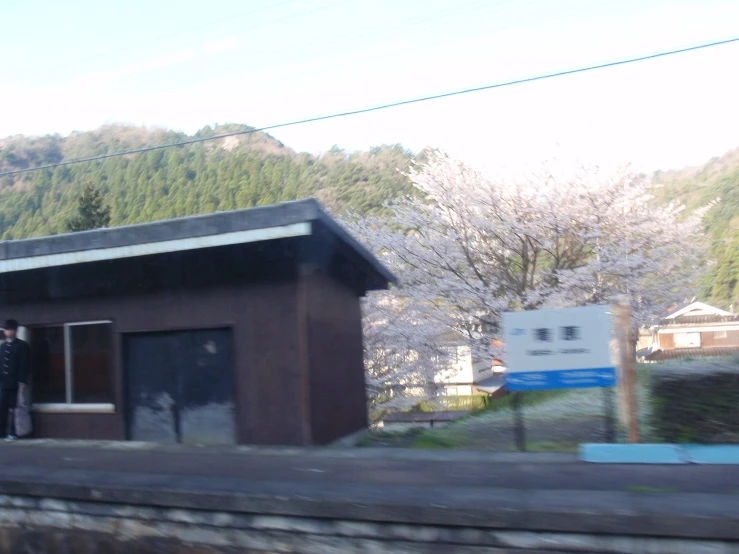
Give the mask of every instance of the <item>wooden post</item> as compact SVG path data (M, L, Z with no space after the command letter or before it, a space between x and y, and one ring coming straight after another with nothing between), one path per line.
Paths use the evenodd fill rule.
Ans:
M633 443L639 442L638 429L638 416L635 380L633 336L630 320L631 316L631 309L627 298L619 297L613 305L614 324L619 347L619 359L620 365L618 374L619 378L618 383L619 400L622 416L628 432L628 442Z

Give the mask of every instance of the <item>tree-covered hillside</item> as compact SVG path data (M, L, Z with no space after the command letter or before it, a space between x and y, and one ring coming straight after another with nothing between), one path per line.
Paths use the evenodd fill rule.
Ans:
M335 214L350 209L363 214L383 212L385 202L413 192L413 188L403 172L408 168L412 154L398 145L376 147L366 152L347 153L336 147L321 156L295 152L267 134L259 132L197 144L13 175L0 178L0 240L63 233L76 212L78 199L89 182L102 193L111 210L111 222L113 226L247 207L314 196ZM656 200L684 203L690 211L721 198L704 219L711 242L711 257L715 262L705 278L703 298L727 309L734 302L739 308L739 148L698 167L654 174ZM0 140L0 172L189 139L186 134L167 130L111 125L93 131L61 136L30 137L18 136ZM200 137L251 129L243 125L225 125L214 128L204 127L193 136Z
M295 152L265 133L253 133L214 141L3 177L0 181L0 238L13 239L64 232L67 221L73 216L84 185L90 182L102 192L111 208L111 222L113 226L261 205L312 196L317 197L330 211L339 212L349 209L362 213L380 212L387 201L410 192L411 184L398 169L406 171L412 154L398 145L376 147L367 152L347 153L335 147L321 157ZM125 126L107 126L95 131L35 138L20 136L0 140L0 172L165 143L181 141L190 137L182 133ZM200 129L196 137L250 129L239 124Z
M726 309L732 304L739 308L739 149L731 151L720 157L714 158L701 167L684 169L679 171L659 172L654 176L654 183L658 186L655 190L658 199L665 201L673 200L684 204L690 209L698 208L719 200L708 212L705 219L706 232L710 240L711 258L714 262L706 275L703 287L704 299Z

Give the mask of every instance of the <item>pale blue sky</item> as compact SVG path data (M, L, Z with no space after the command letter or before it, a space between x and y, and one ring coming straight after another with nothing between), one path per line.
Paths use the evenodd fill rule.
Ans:
M363 0L186 1L182 0L74 1L0 1L2 68L0 80L0 136L88 130L109 122L169 127L190 133L208 124L234 122L259 126L482 85L739 36L739 3L735 0ZM383 143L399 143L416 150L428 145L443 148L482 169L531 163L556 151L598 162L631 162L645 170L698 164L739 144L739 43L628 66L483 92L339 120L277 130L272 134L298 151L321 152L336 144L351 151Z

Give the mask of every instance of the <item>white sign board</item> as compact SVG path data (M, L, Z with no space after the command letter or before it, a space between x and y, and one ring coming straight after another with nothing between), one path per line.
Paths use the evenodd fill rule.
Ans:
M612 324L609 306L588 306L584 307L555 310L542 310L504 313L502 317L507 366L506 387L510 390L528 390L564 388L600 387L615 385L615 370L611 355Z

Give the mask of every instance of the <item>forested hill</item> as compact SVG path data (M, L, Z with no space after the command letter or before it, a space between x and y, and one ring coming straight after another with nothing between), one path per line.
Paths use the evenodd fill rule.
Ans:
M380 212L387 201L410 192L411 186L407 178L396 169L408 169L411 153L397 145L376 147L366 152L347 153L335 147L322 156L297 153L265 133L260 132L185 146L2 177L0 181L0 238L12 239L61 233L77 208L76 203L85 183L91 182L99 188L112 210L112 226L248 207L313 196L318 198L329 210L339 213L347 209L363 213ZM188 139L184 133L113 125L89 132L33 138L19 136L0 140L0 172ZM215 128L206 127L193 136L198 137L250 129L242 125L228 125Z
M703 287L703 299L725 309L733 303L739 308L739 149L731 151L720 157L714 158L702 166L675 171L659 172L654 176L654 182L657 186L656 192L659 200L674 200L686 205L689 210L707 205L716 200L720 200L707 214L705 219L706 229L710 239L711 257L715 262L708 272Z
M76 211L78 199L86 182L97 186L112 210L110 224L114 226L241 208L315 196L334 214L349 209L362 213L379 213L386 202L412 192L411 183L400 171L408 168L412 154L398 145L377 147L365 152L347 153L335 147L321 156L295 152L267 134L259 132L195 144L0 178L0 239L12 239L61 233ZM705 280L702 298L726 309L732 302L739 306L739 148L698 167L654 174L658 201L676 200L693 210L718 198L722 200L706 215L706 228L711 239L711 258L715 260ZM112 124L94 131L34 138L19 136L0 140L0 172L189 139L184 133ZM243 125L227 125L199 130L194 138L251 129Z

